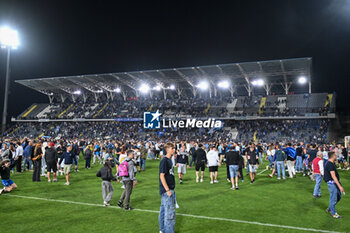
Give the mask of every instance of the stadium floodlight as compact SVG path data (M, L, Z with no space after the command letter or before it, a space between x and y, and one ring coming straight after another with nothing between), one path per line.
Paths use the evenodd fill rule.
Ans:
M120 88L116 88L112 91L119 93L121 92L121 89Z
M15 49L18 47L19 43L18 35L17 31L10 28L6 26L0 28L0 43L2 48L10 48Z
M73 94L80 95L81 94L81 90L77 90L73 92Z
M17 31L5 26L0 28L0 44L1 48L6 48L7 50L6 75L4 93L4 103L2 119L2 131L0 132L4 133L6 128L7 112L8 101L8 97L10 73L10 53L11 49L15 49L18 47L19 43L18 35Z
M263 86L265 83L263 79L257 79L259 80L255 80L251 82L253 86Z
M231 84L227 81L222 81L218 82L217 86L224 89L228 89L230 85Z
M307 78L304 76L302 76L298 78L298 83L301 84L305 84L307 82Z
M202 90L205 90L209 88L209 83L206 81L202 81L198 84L197 85L196 87Z
M148 93L150 89L149 85L145 84L142 84L139 89L140 92L143 93Z
M158 85L154 87L153 86L153 90L160 91L161 90L161 86Z
M171 84L169 88L169 89L174 90L175 90L175 85L173 84Z
M97 90L96 93L103 93L103 90Z

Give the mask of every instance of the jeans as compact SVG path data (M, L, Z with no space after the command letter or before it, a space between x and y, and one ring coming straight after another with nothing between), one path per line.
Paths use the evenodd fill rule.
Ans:
M114 191L113 187L110 181L102 181L102 195L104 202L109 203L111 200L113 195L113 191Z
M257 153L259 154L259 159L262 166L263 164L262 152Z
M131 207L130 206L130 197L132 192L133 186L133 180L126 180L128 181L123 181L123 185L124 183L125 188L121 196L120 201L122 204L124 201L125 198L125 208Z
M273 168L273 157L272 156L268 156L268 159L270 163L269 166L271 168Z
M313 195L316 196L321 196L321 188L322 176L321 174L314 174L316 181L316 183L314 189Z
M25 157L24 160L23 167L23 171L25 171L25 167L28 162L29 165L29 170L31 170L32 164L32 160L29 159L29 157Z
M341 198L341 194L339 190L336 185L337 184L331 183L327 183L329 192L330 192L330 196L329 205L328 209L331 210L331 214L333 215L337 213L335 207L335 205L339 202Z
M284 161L278 161L276 162L277 164L277 168L278 178L282 177L281 176L281 169L282 171L283 178L285 178L285 172Z
M90 168L91 166L91 156L90 158L86 158L85 161L85 168Z
M172 195L169 197L166 192L161 195L161 203L159 215L159 228L161 232L166 233L174 233L175 229L175 194L174 190L171 190Z
M44 158L42 158L42 162L41 163L42 168L41 171L42 169L41 174L43 177L45 174L46 162Z
M296 165L295 170L298 171L302 171L302 164L303 164L302 160L302 156L296 156Z
M195 161L195 158L192 154L191 158L190 167L192 167L192 163L196 162Z
M238 177L238 172L239 166L237 165L229 165L230 175L231 180L233 178Z
M140 159L140 167L141 167L143 171L145 171L146 161L146 159Z

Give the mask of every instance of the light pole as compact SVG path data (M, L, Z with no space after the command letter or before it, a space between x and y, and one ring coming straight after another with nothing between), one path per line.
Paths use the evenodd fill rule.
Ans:
M5 88L4 105L2 119L2 133L4 133L6 129L7 108L8 102L8 91L9 87L10 71L10 53L11 49L16 49L19 43L17 31L14 30L7 27L4 27L0 28L0 42L1 48L6 48L7 50L7 56L6 75Z

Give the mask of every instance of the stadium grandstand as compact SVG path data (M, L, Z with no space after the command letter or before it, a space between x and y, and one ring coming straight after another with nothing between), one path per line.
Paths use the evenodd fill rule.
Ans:
M44 136L57 138L70 136L92 138L126 138L141 137L148 140L165 136L185 140L196 136L246 141L280 140L284 138L295 141L303 138L310 142L324 143L330 140L328 134L330 121L335 118L335 93L312 93L312 57L302 58L275 60L167 69L127 72L17 80L16 82L48 96L49 103L33 103L18 116L11 119L16 124L6 132L8 136L26 135L35 137ZM171 119L192 118L214 118L224 121L224 127L212 129L187 129L186 131L174 128L155 131L142 129L143 111L161 111L163 118Z

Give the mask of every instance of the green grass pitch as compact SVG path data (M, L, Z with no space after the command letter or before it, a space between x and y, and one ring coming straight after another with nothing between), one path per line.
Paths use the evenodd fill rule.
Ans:
M195 169L187 169L187 173L184 178L184 184L180 185L176 176L176 190L177 200L180 208L175 211L179 213L216 218L221 218L288 226L343 232L350 232L350 200L346 194L337 206L337 210L344 219L334 219L324 211L328 207L329 195L325 182L321 184L322 198L314 199L312 195L314 184L309 178L298 174L296 179L279 180L267 177L268 171L256 176L256 183L251 185L244 169L245 182L240 183L240 190L236 191L230 190L230 185L226 180L226 167L222 166L219 170L219 184L209 184L209 172L206 167L204 183L195 184ZM122 209L91 205L84 205L23 198L6 195L0 195L0 206L1 232L85 232L159 232L158 225L158 214L153 212L135 211L126 212ZM80 159L79 169L80 173L72 173L70 186L64 186L64 176L59 176L59 183L48 183L46 177L41 177L42 182L34 183L30 180L32 173L27 172L10 176L20 188L10 193L13 195L96 204L102 205L101 180L95 174L101 165L94 165L91 170L84 170L84 161ZM269 226L212 219L197 218L189 216L176 215L176 232L309 232L296 229L289 229ZM158 185L158 168L159 160L151 161L147 160L147 170L137 174L138 184L134 189L131 198L131 206L138 209L159 211L160 199ZM350 193L350 171L339 171L345 191ZM120 183L114 182L114 194L111 205L115 207L122 191ZM266 163L258 172L264 170Z

